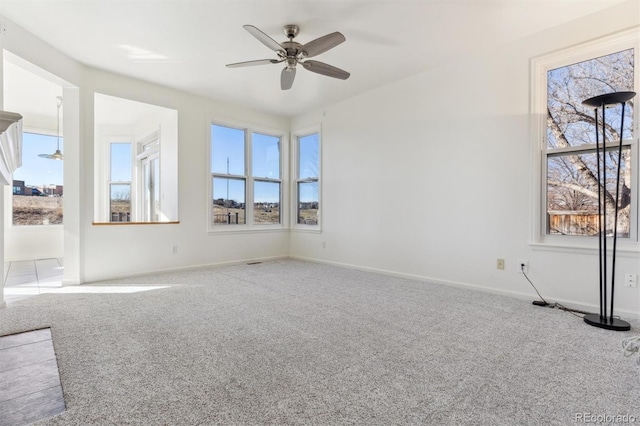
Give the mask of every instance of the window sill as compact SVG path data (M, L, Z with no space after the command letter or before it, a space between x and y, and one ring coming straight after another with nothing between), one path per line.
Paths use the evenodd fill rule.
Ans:
M22 229L29 230L39 229L43 229L62 228L64 224L49 224L27 225L18 225L10 224L4 229L9 229L18 230Z
M292 227L290 230L293 232L305 233L309 233L320 234L322 231L320 227L319 226L315 226L311 225L313 226L308 226L304 227L298 226Z
M239 234L262 233L267 233L288 231L289 229L285 227L281 226L272 225L256 226L250 227L244 226L238 227L238 225L228 225L226 226L217 226L214 228L210 227L208 230L208 234Z
M559 239L552 239L535 242L530 242L529 245L533 250L559 252L577 254L594 254L598 253L598 240L580 241L573 239L569 241L563 241ZM622 241L618 240L616 249L617 255L634 258L640 254L640 244L636 241ZM612 247L611 240L608 240L607 251L611 253Z
M123 226L144 225L171 225L180 224L180 221L168 221L164 222L92 222L92 226Z

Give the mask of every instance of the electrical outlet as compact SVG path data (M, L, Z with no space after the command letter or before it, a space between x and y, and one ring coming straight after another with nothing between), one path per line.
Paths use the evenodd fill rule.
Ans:
M177 245L173 245L171 250L171 254L172 254L176 255L178 252L178 247Z
M322 243L322 247L323 249L326 248L326 241L323 241Z
M503 259L497 259L497 263L496 266L498 270L504 270L505 268L505 260Z
M528 273L528 260L518 260L517 267L517 272L521 273L524 272L525 274Z
M637 287L637 278L635 274L625 274L624 284L626 287L630 287L634 288Z

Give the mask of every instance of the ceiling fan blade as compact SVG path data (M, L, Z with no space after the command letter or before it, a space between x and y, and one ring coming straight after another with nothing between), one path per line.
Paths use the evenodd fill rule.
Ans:
M296 72L296 68L293 68L285 67L282 72L281 75L281 89L283 90L287 90L291 88L293 84L295 77Z
M305 52L305 57L312 57L321 54L345 41L344 35L339 32L335 32L321 37L307 43L301 47L301 51Z
M350 73L328 64L322 62L311 60L309 60L304 62L300 62L303 66L306 69L313 72L327 76L344 80L349 79Z
M256 27L251 25L244 25L243 27L252 35L266 46L271 49L277 52L280 51L285 51L285 49L278 43L270 37Z
M226 67L233 68L252 66L268 64L273 64L278 63L283 61L284 59L280 60L272 59L261 59L263 60L258 60L246 61L237 63L227 64Z

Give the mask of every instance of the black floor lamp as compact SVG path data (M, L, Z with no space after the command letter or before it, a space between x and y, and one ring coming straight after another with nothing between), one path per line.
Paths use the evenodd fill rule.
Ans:
M617 232L619 205L620 170L621 166L623 133L624 129L624 115L626 102L633 98L637 93L626 91L606 94L593 97L583 101L583 105L594 108L596 133L596 155L598 187L598 209L599 219L598 223L599 253L600 314L588 314L584 316L584 321L593 326L612 330L623 331L630 329L630 323L613 317L614 305L615 275ZM616 171L615 210L613 221L613 225L611 273L611 280L609 286L607 270L607 237L606 232L607 228L606 219L607 214L606 189L607 176L606 167L606 127L605 112L606 108L618 104L622 106L620 134L618 149L618 159ZM598 109L602 109L602 126L598 125ZM607 311L607 298L610 294L610 309ZM599 136L601 130L602 143Z

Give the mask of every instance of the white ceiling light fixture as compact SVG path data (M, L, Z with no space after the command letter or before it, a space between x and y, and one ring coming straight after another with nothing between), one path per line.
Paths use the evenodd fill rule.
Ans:
M63 101L62 97L58 96L57 109L57 147L56 151L52 154L39 154L39 157L44 158L55 160L63 160L63 155L60 150L60 110Z

